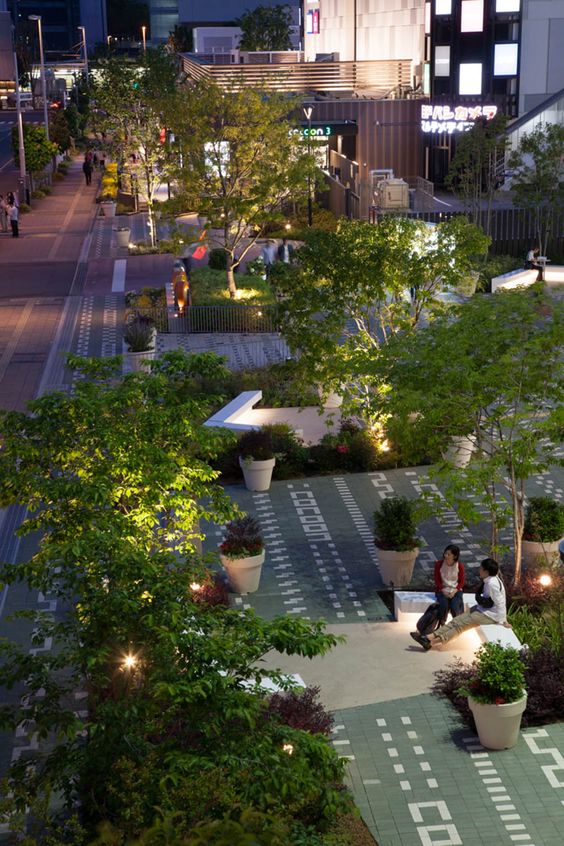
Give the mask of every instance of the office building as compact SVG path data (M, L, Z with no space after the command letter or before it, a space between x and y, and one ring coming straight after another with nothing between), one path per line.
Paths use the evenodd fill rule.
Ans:
M93 49L97 43L105 43L107 36L106 0L4 0L5 8L10 12L16 29L31 15L40 15L42 19L42 28L46 60L54 60L77 55L80 51L82 35L78 28L84 25L88 49Z

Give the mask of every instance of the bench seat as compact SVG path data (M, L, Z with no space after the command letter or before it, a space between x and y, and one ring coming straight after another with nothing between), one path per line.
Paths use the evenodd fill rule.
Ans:
M544 279L547 284L555 283L559 283L564 284L564 266L553 265L547 264L544 273Z
M538 275L538 270L534 269L527 269L519 268L492 278L491 283L491 290L493 294L500 289L509 289L524 286L528 286L536 282Z

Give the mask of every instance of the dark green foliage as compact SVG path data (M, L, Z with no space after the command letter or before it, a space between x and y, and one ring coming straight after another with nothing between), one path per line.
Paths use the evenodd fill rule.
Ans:
M476 654L473 672L469 680L458 693L462 695L470 696L477 701L484 704L504 704L514 702L522 698L525 687L525 668L521 655L518 650L510 647L505 647L498 643L492 642L483 644Z
M313 734L322 734L329 737L335 720L319 700L320 688L315 686L306 688L300 691L290 691L273 694L269 699L267 709L269 714L278 716L281 721L293 728L305 730Z
M65 153L69 148L71 141L71 137L67 120L65 116L65 112L57 110L51 113L49 122L50 136L50 140L56 144L60 153Z
M191 27L185 24L177 24L172 31L169 32L168 44L176 53L185 53L193 51L193 31Z
M246 51L265 51L278 50L283 51L291 49L290 29L291 15L289 6L285 4L273 6L258 6L254 9L246 11L236 22L243 32L239 44L239 49Z
M419 542L416 536L417 524L416 520L417 502L402 496L386 497L374 514L374 521L376 544L379 548L399 551L415 549Z
M48 140L45 133L44 127L36 126L29 123L24 123L23 128L25 157L27 170L32 173L37 173L46 168L53 158L59 151L57 145ZM12 148L15 166L19 167L19 143L17 126L12 126Z
M215 270L225 271L227 266L227 256L225 250L218 248L214 248L209 252L208 261L208 267Z
M240 437L238 444L239 453L243 460L252 460L261 461L274 458L274 447L270 429L253 429L246 432Z
M528 501L525 511L525 520L523 536L525 540L540 542L552 542L559 541L564 535L564 505L548 497L531 497Z
M143 352L151 350L153 347L155 334L154 323L150 318L142 316L137 316L127 323L124 330L123 338L127 345L130 352Z

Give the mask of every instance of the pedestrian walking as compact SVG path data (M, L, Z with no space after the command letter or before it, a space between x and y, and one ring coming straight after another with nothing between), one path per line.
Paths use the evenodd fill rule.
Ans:
M282 240L282 244L278 248L278 259L283 262L287 264L291 263L293 258L294 248L288 241L285 236Z
M0 194L0 227L4 233L8 231L8 205L2 194Z
M85 181L87 186L91 185L92 175L92 165L89 159L85 157L82 168L85 176Z
M98 169L99 159L98 161L98 156L96 152L94 152L92 160L93 169L96 170Z
M105 161L105 154L103 153L102 152L99 162L100 171L103 173L105 169L106 162Z
M261 257L264 264L266 278L269 278L276 255L276 247L275 242L271 240L267 240L263 246L261 252Z
M9 207L9 217L12 231L12 235L15 239L19 237L19 211L17 205L14 204Z

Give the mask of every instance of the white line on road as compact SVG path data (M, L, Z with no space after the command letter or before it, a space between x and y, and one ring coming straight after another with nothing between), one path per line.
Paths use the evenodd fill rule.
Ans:
M127 259L117 259L114 263L114 267L112 281L112 293L124 292L125 288L125 282Z

